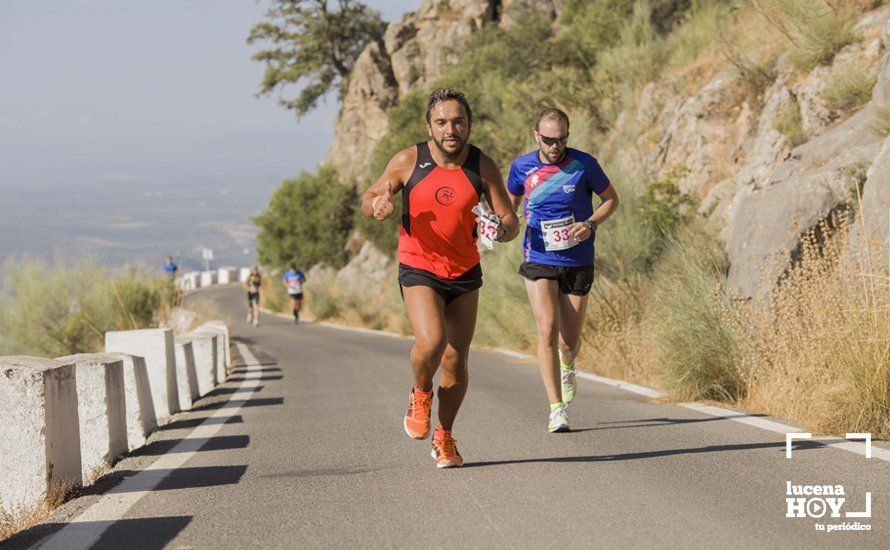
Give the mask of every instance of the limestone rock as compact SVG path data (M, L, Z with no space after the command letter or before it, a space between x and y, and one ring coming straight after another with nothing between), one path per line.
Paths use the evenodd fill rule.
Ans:
M890 275L890 137L883 141L881 151L869 169L861 198L862 206L851 229L849 244L849 250L859 269L865 269L871 274L879 273L885 276Z
M388 268L390 264L390 259L381 252L369 241L364 243L358 255L352 258L336 275L336 287L346 289L358 289L363 287L378 288L388 274Z
M372 43L362 52L357 60L334 127L334 137L326 162L335 164L341 176L354 180L362 176L365 168L369 163L376 143L385 135L388 127L385 111L397 101L397 86L387 54L377 43Z
M341 175L353 181L364 178L376 146L389 129L385 111L397 103L412 87L428 85L442 74L447 66L457 60L457 49L472 33L496 21L498 1L490 0L423 0L418 10L405 14L400 22L390 24L385 33L383 45L374 43L367 46L356 62L334 129L334 140L326 159L327 163L335 163Z
M666 118L662 113L663 125L662 137L649 159L650 171L657 177L662 177L679 167L685 167L687 173L679 182L680 189L686 193L704 196L716 182L724 178L725 166L734 164L738 146L751 125L751 112L746 103L740 100L739 87L732 71L724 70L717 74L697 93L687 98L675 107L669 106L664 110L671 109Z
M847 200L863 166L868 166L879 150L880 142L870 127L873 110L864 109L843 123L796 149L791 158L779 164L761 181L752 186L740 186L733 201L727 225L722 234L731 264L729 279L730 287L744 298L762 297L788 266L788 254L796 249L803 233L814 227Z

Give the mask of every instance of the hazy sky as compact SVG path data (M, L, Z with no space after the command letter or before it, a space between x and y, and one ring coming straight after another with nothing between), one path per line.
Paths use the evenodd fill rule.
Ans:
M50 189L93 182L166 183L263 183L263 187L316 165L329 147L337 105L330 101L299 122L271 97L254 98L264 68L248 58L255 49L244 42L252 25L262 19L269 0L0 0L0 190L8 192L21 187ZM420 4L420 0L369 0L390 22Z

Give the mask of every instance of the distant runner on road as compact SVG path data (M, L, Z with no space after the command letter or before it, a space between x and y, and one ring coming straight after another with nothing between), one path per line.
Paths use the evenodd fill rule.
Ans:
M261 277L258 266L254 266L244 283L244 287L247 293L248 306L247 323L252 324L256 327L259 327L260 309L260 301Z
M569 431L566 408L574 399L576 391L576 370L574 365L581 343L580 335L588 296L594 278L594 238L597 227L613 213L618 205L618 196L596 159L587 153L567 147L569 135L569 118L562 110L551 108L540 112L534 133L539 149L518 157L512 164L507 184L515 209L525 200L524 214L526 225L523 262L518 272L526 279L525 284L537 327L538 364L550 405L549 432ZM594 212L591 200L594 192L603 200Z
M295 324L299 324L300 312L302 307L303 297L303 285L306 280L306 278L302 271L297 269L296 263L291 263L290 268L283 274L283 283L286 288L289 295Z
M165 275L171 279L175 279L178 272L178 266L174 262L172 256L167 256L165 265L164 266Z
M432 455L439 468L461 466L463 461L452 435L453 424L468 387L468 352L474 333L482 274L476 242L477 219L472 210L484 198L501 221L493 236L501 242L511 241L518 233L518 221L495 163L475 146L468 144L472 120L471 110L463 94L455 90L439 89L430 95L426 116L427 131L431 139L402 150L391 159L384 173L362 197L362 212L380 221L387 220L394 212L393 195L402 190L402 213L398 250L400 287L415 337L411 358L414 381L403 425L410 438L423 439L429 436L434 376L440 365L438 422L434 433Z

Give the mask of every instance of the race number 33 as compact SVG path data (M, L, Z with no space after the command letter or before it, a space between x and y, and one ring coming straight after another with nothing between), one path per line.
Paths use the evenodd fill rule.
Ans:
M541 225L544 243L546 251L556 251L568 249L578 244L577 239L569 235L569 229L575 221L573 216L552 220L542 220Z

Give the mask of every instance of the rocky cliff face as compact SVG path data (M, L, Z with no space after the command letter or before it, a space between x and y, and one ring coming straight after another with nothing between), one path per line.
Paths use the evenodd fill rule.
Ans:
M644 152L647 141L657 143L645 157L638 160L651 177L662 177L682 166L681 189L702 199L700 211L719 231L731 263L730 286L739 296L748 298L763 297L765 290L773 287L798 248L802 234L845 205L856 185L864 185L863 210L873 193L877 203L883 175L871 165L879 163L884 138L873 124L881 111L890 108L890 66L885 55L890 34L890 7L865 16L858 26L860 34L872 37L846 47L836 56L831 67L818 67L804 77L795 76L790 67L781 69L778 78L760 96L761 107L753 106L730 69L718 72L696 92L687 96L677 95L671 78L647 86L638 109L623 114L619 124L630 122L645 129L637 143ZM852 114L831 107L823 95L832 74L847 70L854 61L878 77L870 101ZM797 110L807 142L797 146L777 129L781 117L788 116L789 110ZM880 209L871 203L867 209ZM886 248L887 231L883 232Z
M803 77L779 62L779 76L765 89L750 93L730 66L716 71L690 90L691 75L676 73L646 86L637 105L618 116L614 131L598 147L608 155L654 179L680 173L680 189L701 199L700 211L720 235L731 261L730 284L735 292L747 298L762 297L789 265L788 257L799 245L801 235L844 205L857 185L862 189L862 214L855 224L851 242L870 242L885 266L890 218L887 173L890 162L890 147L873 123L879 115L890 116L890 70L886 53L890 37L890 5L866 15L856 27L863 39L839 52L831 67L819 67ZM387 131L385 109L399 101L412 87L429 85L453 60L452 48L486 25L508 25L524 11L532 10L555 21L561 1L422 0L419 10L388 26L383 46L371 44L357 62L335 129L335 139L328 157L348 178L363 179L374 147ZM833 75L855 61L878 78L869 103L852 113L832 108L823 95ZM802 136L795 142L777 129L789 113L799 118ZM636 147L623 147L629 127L637 132Z
M385 111L405 95L412 86L423 86L440 76L447 65L456 61L454 50L458 48L462 40L486 25L496 24L497 6L501 3L494 0L423 0L418 10L404 15L401 22L390 24L386 31L383 45L375 44L369 45L357 61L335 125L334 140L325 162L335 163L341 174L350 179L363 180L375 146L386 133L388 127Z
M417 11L406 13L400 22L388 24L383 44L370 44L357 61L334 128L334 141L324 162L335 163L341 174L347 178L360 181L364 179L374 148L387 131L386 109L399 101L414 87L426 88L443 73L448 65L456 62L461 43L478 30L490 25L510 25L525 14L533 13L554 20L563 0L422 0Z

